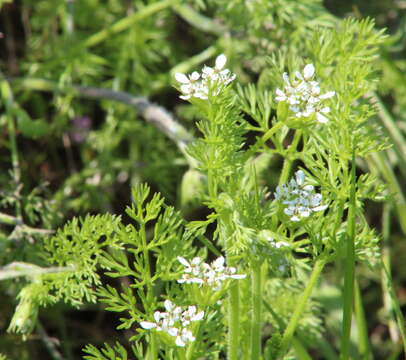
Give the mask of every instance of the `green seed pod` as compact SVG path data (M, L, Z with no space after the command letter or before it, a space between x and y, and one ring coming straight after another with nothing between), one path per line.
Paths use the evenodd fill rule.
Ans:
M35 287L39 285L35 284L32 284L22 289L18 296L20 301L16 308L15 312L12 318L9 326L7 330L9 332L17 333L23 335L23 339L32 332L36 324L38 313L38 304L33 300L34 298L33 294L35 291Z

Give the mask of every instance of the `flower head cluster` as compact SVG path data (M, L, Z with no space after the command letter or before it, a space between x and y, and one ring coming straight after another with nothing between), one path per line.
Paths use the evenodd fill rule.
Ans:
M276 101L286 101L289 105L289 109L295 113L296 117L300 118L303 117L307 118L313 114L315 114L317 119L320 123L324 123L328 122L328 118L322 114L330 113L330 108L322 104L323 100L333 97L336 93L334 91L330 91L324 94L320 94L320 87L317 81L313 80L315 71L314 64L308 64L304 67L303 74L295 71L295 77L296 79L291 82L287 73L282 74L285 84L284 91L276 88Z
M224 266L225 261L224 257L219 257L209 265L200 258L196 256L190 263L182 257L178 257L178 261L185 266L185 269L181 279L178 280L179 283L183 283L190 284L195 283L201 285L207 285L211 287L215 290L220 290L223 281L227 279L242 279L247 276L244 274L236 274L236 269L233 267L228 267Z
M144 321L140 322L141 327L148 330L154 328L158 331L163 331L176 338L175 342L177 346L184 347L186 343L195 341L195 338L192 333L188 328L191 322L202 320L204 316L204 311L198 312L195 306L190 306L185 310L178 306L176 306L169 300L165 300L164 305L166 312L155 311L154 318L155 322L148 322Z
M210 88L214 89L213 91L213 95L217 95L221 90L223 88L235 79L236 75L229 70L224 68L227 60L226 55L222 54L216 58L214 68L206 66L202 69L202 73L194 72L190 75L186 75L182 73L176 73L175 76L176 80L180 83L180 91L182 92L181 99L187 100L193 97L207 100L208 98Z
M300 170L295 173L295 179L292 178L287 185L278 186L275 193L276 200L287 206L284 210L284 213L289 216L291 221L299 221L305 217L309 217L312 212L322 211L326 209L328 205L321 205L322 195L318 193L315 193L313 185L305 185L305 175L303 171Z

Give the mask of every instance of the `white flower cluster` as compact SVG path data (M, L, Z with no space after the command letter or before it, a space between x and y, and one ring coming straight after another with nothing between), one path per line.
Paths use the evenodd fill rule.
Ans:
M299 221L305 217L309 217L312 212L322 211L326 209L328 205L321 205L322 195L318 193L315 193L313 185L304 185L305 181L305 176L304 171L300 170L295 173L295 179L292 178L287 185L278 186L276 189L275 196L276 200L287 206L284 210L284 213L289 216L291 221Z
M155 322L148 322L144 321L140 322L141 327L148 330L154 328L158 331L163 331L176 338L175 342L177 346L184 347L186 343L195 341L195 338L192 333L188 328L191 322L202 320L204 316L204 311L197 312L196 306L189 306L184 312L180 306L176 306L169 300L165 300L164 305L166 312L162 312L156 311L154 314L154 318Z
M227 85L235 79L236 75L232 73L229 69L224 69L227 59L225 55L221 54L216 59L214 68L206 66L202 69L202 75L196 71L189 75L186 75L182 73L176 73L175 76L176 80L180 83L180 90L182 93L180 99L187 100L193 97L207 100L208 98L210 88L215 88L213 95L217 95L223 87Z
M330 113L330 108L327 106L322 107L322 101L332 97L335 95L335 91L330 91L324 94L320 95L320 87L317 81L313 80L315 69L313 64L308 64L304 67L303 74L297 71L295 74L296 79L291 82L287 73L282 74L285 84L284 91L276 89L276 96L275 100L279 102L284 101L288 102L290 111L293 111L298 118L304 117L308 117L315 113L317 120L321 123L325 123L329 121L327 117L322 114Z
M201 260L203 259L196 257L190 262L182 257L178 257L178 261L185 266L185 269L181 279L178 280L178 283L183 283L190 284L195 283L201 285L207 285L211 287L215 290L220 290L223 281L227 279L242 279L247 276L244 274L236 274L236 269L233 267L224 267L225 260L224 257L219 257L209 265Z

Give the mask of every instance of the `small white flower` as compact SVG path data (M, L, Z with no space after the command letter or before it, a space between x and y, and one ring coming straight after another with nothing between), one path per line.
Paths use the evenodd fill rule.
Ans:
M287 206L282 210L288 217L289 215L291 221L296 222L300 221L302 218L306 218L310 216L312 212L324 211L328 205L321 205L322 199L322 195L314 192L314 187L311 185L305 185L305 176L304 171L300 170L295 173L295 178L292 178L287 185L277 186L275 194L275 199Z
M225 267L225 259L221 256L215 260L210 264L205 263L200 260L196 261L196 266L197 265L192 274L191 268L192 264L185 259L179 257L178 259L185 267L183 275L182 273L182 278L177 280L179 284L180 283L192 284L195 283L200 285L204 284L213 288L213 290L221 290L222 282L228 279L242 279L247 276L243 274L236 274L236 269L232 267ZM192 262L193 262L196 258Z
M180 84L180 90L183 94L179 97L184 100L188 100L193 97L202 99L203 100L207 100L211 88L213 91L213 95L217 95L223 88L233 81L237 77L228 69L224 69L227 59L225 55L221 54L216 59L214 68L206 66L202 69L202 74L195 72L188 76L182 73L176 73L175 78Z
M181 307L175 305L169 300L165 300L164 306L167 312L162 312L156 311L154 314L154 318L155 322L141 321L140 323L141 327L147 330L156 329L156 331L161 331L165 332L171 336L176 338L175 342L177 346L184 347L187 342L196 340L192 333L188 328L191 322L195 321L199 321L203 319L204 315L204 311L197 312L196 306L189 306L184 312Z
M181 321L183 326L187 326L188 325L193 321L198 321L204 318L204 311L202 311L197 313L197 311L196 306L189 306L187 310L186 311L182 313L182 316Z
M183 328L182 330L178 330L176 336L176 342L175 340L176 345L180 347L184 347L185 346L187 342L191 342L195 341L195 338L190 330Z
M294 113L296 118L307 118L314 114L315 114L317 121L324 123L328 122L328 118L324 114L330 112L330 107L322 107L322 101L330 98L335 95L335 91L330 91L324 94L320 95L320 87L318 82L313 80L315 69L313 64L307 64L304 68L302 73L295 71L295 77L296 79L291 82L287 73L283 73L283 79L285 83L284 91L278 88L276 90L276 95L275 100L279 102L283 101L289 103L289 109Z

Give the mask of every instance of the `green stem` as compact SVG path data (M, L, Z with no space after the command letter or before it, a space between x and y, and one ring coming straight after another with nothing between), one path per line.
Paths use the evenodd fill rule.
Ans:
M262 141L265 142L271 138L275 133L285 125L282 121L278 122L271 128L262 136Z
M234 281L230 286L229 291L229 317L228 321L229 325L228 344L228 360L239 360L238 354L239 340L239 330L240 326L239 319L239 285L238 281Z
M196 345L197 345L197 340L196 340L189 345L186 352L186 360L192 360ZM194 335L196 339L198 339L200 327L200 322L197 322L194 329ZM204 310L206 310L205 308Z
M197 66L198 65L209 59L218 53L218 47L215 43L215 45L212 45L200 53L194 56L189 58L183 62L182 62L178 64L169 71L171 77L175 77L173 76L178 72L182 73L186 73Z
M372 352L371 354L368 333L365 315L359 285L357 280L355 280L355 299L354 303L355 311L355 316L357 324L358 335L358 339L359 359L362 360L369 360L373 359Z
M282 185L286 183L290 174L290 171L294 160L292 158L292 154L296 152L297 146L299 142L302 135L302 131L301 130L297 130L292 141L292 142L287 151L287 156L285 159L279 181L279 185Z
M252 312L251 325L251 359L254 360L260 359L261 355L261 347L262 309L262 282L261 263L257 261L252 264L251 281Z
M120 20L115 23L108 28L101 31L89 37L84 43L85 47L92 47L98 44L108 38L112 35L119 33L127 29L137 22L148 17L150 17L155 13L160 11L172 5L175 2L172 0L163 0L144 7L135 13Z
M184 348L178 348L177 351L178 355L177 359L182 360L186 360L186 353Z
M146 279L145 279L147 290L147 300L148 304L152 304L153 294L153 290L151 280L151 270L149 258L149 254L147 240L145 223L143 221L140 227L140 231L143 255L146 273Z
M157 336L155 333L151 332L150 336L150 340L149 349L150 350L149 355L149 360L156 360L158 359Z
M352 159L351 180L350 201L349 205L347 239L346 243L347 247L344 281L344 302L343 319L342 336L340 360L349 360L350 343L351 329L351 325L353 306L354 290L355 268L355 228L356 206L356 177L355 150L353 150Z
M209 195L213 202L217 197L217 183L215 180L214 170L210 169L209 168L207 177L208 179L208 191Z
M282 169L278 185L281 186L286 183L287 183L290 173L292 165L294 160L293 153L296 152L297 146L299 142L302 135L302 131L298 129L295 133L294 137L291 144L287 150ZM276 229L278 225L278 217L274 216L272 220L272 229ZM275 127L278 125L276 123Z
M293 336L292 339L292 345L295 350L296 354L300 353L300 357L298 354L299 359L311 359L311 358L302 342L304 342L302 340ZM263 301L263 304L268 312L269 312L276 321L277 322L279 327L282 328L284 325L283 319L278 315L266 301Z
M283 335L281 343L281 349L279 353L281 355L285 354L289 347L291 343L295 331L301 316L305 309L306 304L311 295L313 289L317 283L319 277L326 263L324 259L318 259L315 264L307 285L298 303Z
M204 16L194 10L191 6L185 4L183 5L175 5L173 8L178 15L180 16L191 25L197 29L205 32L210 33L217 35L223 36L227 29L224 25L214 21L210 18Z

